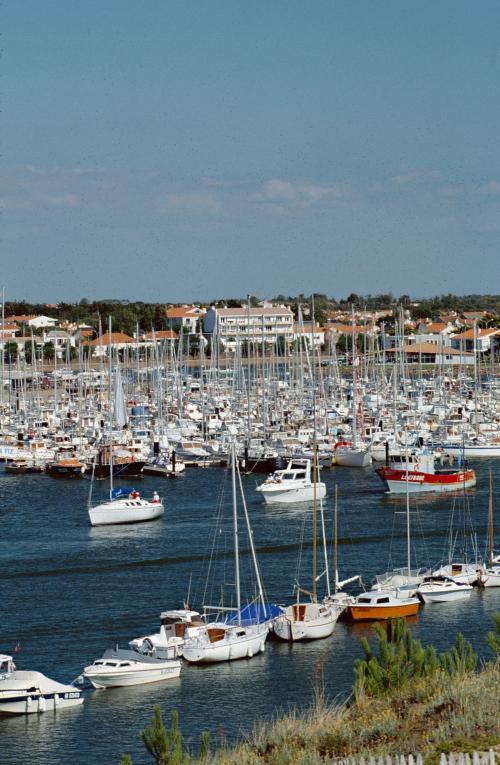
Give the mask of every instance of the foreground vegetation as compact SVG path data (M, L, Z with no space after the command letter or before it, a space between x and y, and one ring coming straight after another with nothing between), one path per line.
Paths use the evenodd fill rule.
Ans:
M177 713L173 711L171 730L167 732L162 722L160 708L156 707L151 725L140 734L150 758L159 765L321 765L341 758L417 753L423 753L427 765L437 765L440 752L484 750L500 744L500 615L496 617L496 631L488 634L488 642L497 660L483 664L477 672L478 659L471 646L460 634L451 649L438 656L433 647L423 647L412 635L404 620L389 622L386 627L375 626L376 651L365 638L362 642L365 658L356 662L353 692L347 703L329 705L319 683L312 706L305 712L293 712L274 721L260 723L244 741L236 746L211 752L208 733L202 734L198 755L190 755L179 730ZM132 765L132 759L126 754L119 765Z

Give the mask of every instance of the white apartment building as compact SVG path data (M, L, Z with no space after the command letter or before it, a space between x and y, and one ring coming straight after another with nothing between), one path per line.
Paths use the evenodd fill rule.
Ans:
M211 306L204 317L204 330L207 335L216 335L222 343L229 347L234 346L239 342L265 342L271 344L281 337L289 341L293 341L294 331L294 318L291 309L285 306L259 307L255 308L245 306L230 308L218 308Z

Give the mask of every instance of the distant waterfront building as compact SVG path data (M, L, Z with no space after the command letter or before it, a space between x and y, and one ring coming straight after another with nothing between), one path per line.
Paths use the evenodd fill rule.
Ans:
M207 335L217 336L220 342L229 347L235 346L238 341L242 343L246 341L257 342L274 343L281 337L286 341L292 341L294 337L294 317L290 308L283 306L261 307L254 308L245 306L226 308L218 308L211 306L204 317L204 330Z
M488 352L492 347L495 351L500 345L500 329L496 328L477 328L475 329L469 329L459 334L454 335L451 340L452 346L457 349L473 352L476 351L480 353Z
M202 320L206 313L205 309L195 306L184 305L184 306L171 307L166 310L166 317L170 330L176 329L180 331L187 331L191 334L196 333L198 321Z

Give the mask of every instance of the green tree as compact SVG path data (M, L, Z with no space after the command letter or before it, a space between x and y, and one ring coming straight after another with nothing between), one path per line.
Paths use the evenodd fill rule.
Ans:
M487 635L487 640L488 644L493 651L497 654L497 657L500 657L500 613L495 614L495 632L490 631Z
M141 739L146 749L152 757L156 765L187 765L193 761L184 747L182 736L179 726L179 719L177 710L171 711L171 729L167 732L163 723L160 706L155 704L152 723L140 733ZM199 755L196 762L200 763L205 762L209 754L210 748L209 736L208 732L202 732ZM124 755L119 765L132 765L132 761L129 755Z
M43 346L43 358L50 360L54 359L55 355L55 348L53 343L51 342L46 342Z
M5 357L8 363L13 363L17 360L18 354L18 347L17 343L13 342L7 342L4 346L4 351Z

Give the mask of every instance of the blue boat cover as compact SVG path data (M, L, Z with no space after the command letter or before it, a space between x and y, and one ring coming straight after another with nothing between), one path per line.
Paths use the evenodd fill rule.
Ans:
M129 496L133 489L125 487L117 487L119 488L114 488L111 493L111 498L114 499L121 498L119 497Z
M242 626L248 626L254 624L259 624L277 617L283 612L283 608L276 604L265 604L265 608L260 604L250 604L241 608L241 622ZM235 624L239 621L237 615L235 612L226 618L226 623L231 624Z

